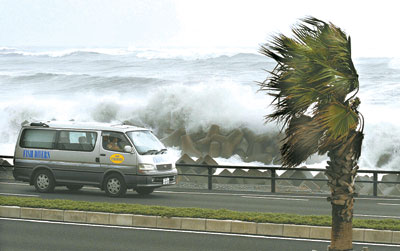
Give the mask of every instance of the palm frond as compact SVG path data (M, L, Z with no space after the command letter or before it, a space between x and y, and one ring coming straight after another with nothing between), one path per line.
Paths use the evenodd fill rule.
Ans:
M260 84L260 90L266 91L274 98L272 104L274 108L274 112L266 116L266 122L272 121L283 122L286 134L281 150L284 164L288 166L298 165L310 155L316 152L324 151L328 145L333 145L348 137L357 127L359 123L359 114L356 108L350 105L350 101L354 98L359 88L358 75L351 58L351 44L350 39L341 29L330 23L326 23L313 17L308 17L292 29L294 36L290 37L280 34L273 37L270 43L262 46L260 52L276 61L277 65L270 73L270 77Z
M358 115L348 106L346 106L338 102L334 102L319 111L315 118L319 125L324 128L329 135L332 140L339 141L345 138L349 135L351 131L353 131L357 128L358 124Z
M303 115L298 118L295 118L290 121L290 123L285 131L286 136L283 140L283 144L281 148L282 160L283 165L289 167L293 167L298 165L305 161L309 156L315 153L319 150L319 142L324 132L317 126L312 118L308 116Z

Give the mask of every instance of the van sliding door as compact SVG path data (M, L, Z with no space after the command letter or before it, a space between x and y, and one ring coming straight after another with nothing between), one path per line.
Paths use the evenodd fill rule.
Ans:
M60 130L57 142L57 151L54 151L53 155L58 161L53 168L57 182L61 183L63 182L70 183L87 184L96 185L100 184L103 171L101 169L100 163L96 162L96 158L98 155L98 133L93 131L84 131Z

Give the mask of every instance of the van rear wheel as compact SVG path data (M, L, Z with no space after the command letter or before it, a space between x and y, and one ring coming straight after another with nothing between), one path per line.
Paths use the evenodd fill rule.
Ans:
M127 188L126 184L122 176L117 174L112 174L108 176L107 175L105 182L105 186L104 186L106 194L111 197L120 197L124 195L125 195Z
M135 189L138 194L145 195L151 194L154 190L154 188L144 187L138 187Z
M47 170L40 170L36 172L34 178L34 185L37 191L43 193L49 193L54 191L55 185L55 181L53 176L51 172Z

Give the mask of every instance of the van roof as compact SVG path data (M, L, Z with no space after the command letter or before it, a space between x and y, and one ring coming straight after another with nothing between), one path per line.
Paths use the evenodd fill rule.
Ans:
M120 124L107 123L93 122L86 122L66 121L68 122L60 121L47 121L45 122L39 122L31 123L23 127L36 127L34 128L41 127L47 128L64 129L72 129L95 130L100 130L125 132L129 131L142 130L150 130L145 128L130 125Z

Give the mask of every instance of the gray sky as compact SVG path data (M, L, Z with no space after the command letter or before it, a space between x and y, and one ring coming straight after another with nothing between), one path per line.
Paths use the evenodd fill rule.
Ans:
M290 27L303 17L311 15L339 26L352 37L353 54L358 57L367 56L393 56L400 57L400 33L397 28L400 23L399 7L395 0L370 1L332 0L327 1L319 0L290 0L280 1L258 0L161 0L157 1L133 0L0 0L0 46L53 46L76 47L190 47L208 48L223 47L248 47L256 49L272 35L278 32L290 34Z

